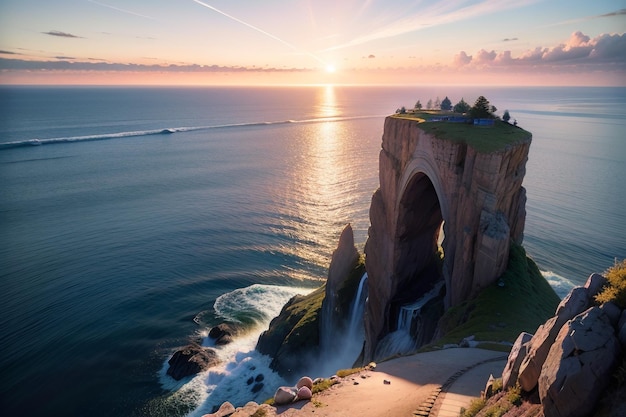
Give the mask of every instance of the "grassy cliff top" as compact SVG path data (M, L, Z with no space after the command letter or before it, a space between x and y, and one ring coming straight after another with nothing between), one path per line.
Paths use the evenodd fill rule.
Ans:
M444 117L463 117L463 115L457 113L441 111L430 111L426 110L394 115L390 117L401 119L414 120L420 124L420 129L428 133L432 134L439 139L449 140L458 143L465 143L479 152L486 153L495 152L504 149L508 146L516 145L530 140L532 136L531 133L521 128L499 120L495 120L495 126L478 126L461 122L433 121L433 119Z

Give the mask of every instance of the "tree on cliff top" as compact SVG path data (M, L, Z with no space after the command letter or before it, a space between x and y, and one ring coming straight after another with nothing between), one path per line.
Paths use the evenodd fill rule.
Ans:
M511 117L508 110L505 110L503 114L502 118L505 122L509 123L509 121Z
M474 119L487 118L493 118L494 116L491 111L492 107L487 99L483 96L479 96L474 105L474 106L469 109L469 116Z
M446 96L441 103L441 110L448 111L452 109L452 105L450 99Z
M454 106L453 111L457 113L467 113L471 107L470 106L467 102L465 102L463 98Z

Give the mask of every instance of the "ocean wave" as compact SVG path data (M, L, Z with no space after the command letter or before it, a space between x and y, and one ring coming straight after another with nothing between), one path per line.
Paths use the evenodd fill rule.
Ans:
M614 114L606 112L581 112L569 111L541 110L519 109L515 109L510 112L526 114L547 116L566 117L588 118L599 119L608 119L623 120L623 116L619 114Z
M249 330L235 339L232 343L221 346L214 346L208 335L208 330L201 331L204 346L210 346L214 348L221 360L221 364L195 376L176 381L167 375L168 364L166 359L158 374L161 386L172 393L164 397L162 407L166 408L172 404L183 404L191 410L188 417L197 417L210 412L225 401L229 401L237 406L241 406L250 401L262 402L272 396L277 387L286 383L281 377L270 368L271 358L256 351L255 347L260 333L268 327L271 319L279 314L284 304L296 294L307 294L313 290L305 288L255 284L248 287L238 289L219 296L214 304L215 313L221 319L238 321L252 325Z
M257 127L290 124L325 123L380 117L383 116L349 116L345 117L331 117L297 120L250 122L205 126L175 127L158 129L120 132L89 135L73 136L41 139L35 138L9 142L0 143L0 150L14 148L58 144L108 140L157 135L170 135L182 132L249 127Z
M229 321L233 321L241 323L245 325L255 325L268 323L274 316L278 315L284 304L293 296L299 294L305 294L311 291L310 289L259 284L255 284L248 287L237 289L228 293L224 294L217 298L214 304L214 309L217 316Z
M558 295L560 299L564 299L571 290L576 286L573 282L568 279L564 277L559 275L552 271L540 271L542 275L548 282Z

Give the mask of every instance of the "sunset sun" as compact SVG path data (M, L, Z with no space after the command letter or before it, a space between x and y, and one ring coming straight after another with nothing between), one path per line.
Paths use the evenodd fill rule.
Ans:
M326 67L326 72L329 73L335 73L336 71L336 67L332 64L328 64Z

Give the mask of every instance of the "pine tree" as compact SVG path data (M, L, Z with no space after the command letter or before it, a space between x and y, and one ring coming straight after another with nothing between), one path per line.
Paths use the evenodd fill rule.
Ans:
M462 99L454 106L453 111L457 113L467 113L470 109L471 108L469 104Z
M479 96L474 105L469 111L470 117L474 119L487 118L492 118L493 116L490 110L490 105L488 100L483 96Z
M441 110L447 111L451 110L452 107L450 99L446 96L443 101L442 101L440 106L441 108Z
M418 100L415 105L415 109L417 110L421 110L422 109L422 105L420 101L421 100Z
M505 110L502 117L503 120L508 123L511 117L508 110Z

